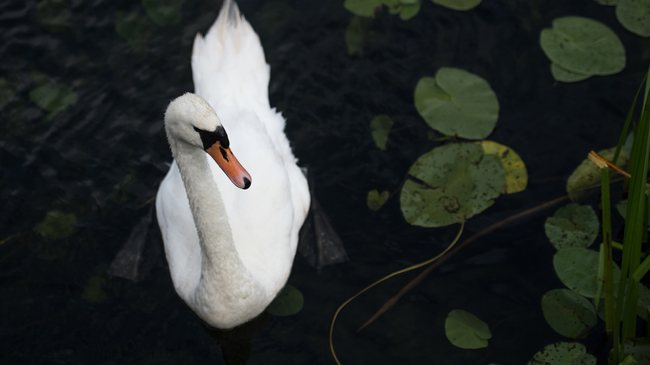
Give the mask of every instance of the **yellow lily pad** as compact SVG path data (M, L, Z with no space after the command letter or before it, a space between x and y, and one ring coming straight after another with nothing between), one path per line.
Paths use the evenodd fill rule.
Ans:
M523 161L515 151L508 147L492 141L485 140L476 143L481 145L485 154L498 156L504 168L505 174L505 183L501 193L504 194L510 194L519 192L526 189L528 177L526 167Z

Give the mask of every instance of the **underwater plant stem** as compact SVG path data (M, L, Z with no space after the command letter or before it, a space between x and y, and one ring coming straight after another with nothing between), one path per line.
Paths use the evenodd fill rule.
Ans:
M464 229L465 224L465 220L463 219L458 233L455 238L444 251L431 259L426 261L406 268L392 273L376 281L353 296L346 301L337 309L332 320L329 336L330 348L335 361L339 365L341 365L335 353L332 339L335 322L341 310L354 299L366 291L380 283L388 279L398 275L424 266L433 262L448 252L458 241Z
M466 245L487 234L499 228L508 224L524 218L562 202L568 199L568 195L555 199L509 217L486 228L470 237L458 245L446 255L432 264L424 270L414 279L402 288L400 292L385 303L363 326L366 326L376 319L389 309L405 294L417 285L432 271L451 257Z

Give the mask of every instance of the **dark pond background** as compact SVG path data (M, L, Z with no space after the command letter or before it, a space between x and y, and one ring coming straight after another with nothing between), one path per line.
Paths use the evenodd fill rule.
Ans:
M270 102L288 119L286 131L301 164L309 165L316 175L315 194L347 248L351 261L316 271L298 254L289 282L304 294L305 307L293 317L269 317L265 328L253 338L250 364L332 364L327 337L333 312L345 300L376 279L437 254L450 242L459 227L428 229L409 226L402 217L397 193L377 213L366 208L366 194L371 189L395 191L413 161L440 143L413 107L413 91L419 79L446 65L465 69L486 79L497 94L501 109L497 128L489 138L517 150L527 166L531 182L525 192L499 197L493 206L468 222L464 238L510 215L563 195L566 178L590 151L615 146L627 111L650 60L650 42L626 31L616 20L613 7L602 6L591 0L486 0L471 12L455 12L424 0L419 14L407 22L383 10L372 20L361 56L348 56L344 33L353 15L343 8L343 1L241 1L238 5L260 37L271 69ZM145 216L171 160L161 120L168 101L193 88L189 58L194 34L207 31L220 9L220 1L185 0L179 24L161 27L147 20L131 44L116 32L116 20L127 15L148 20L141 1L65 0L54 26L35 0L0 2L0 78L5 80L0 107L0 264L0 364L222 364L221 349L173 291L155 217L149 226L137 283L108 275L109 265ZM341 313L334 335L339 358L345 363L523 364L547 344L565 339L547 326L540 308L541 297L547 290L564 287L554 274L551 259L555 251L544 235L543 222L557 207L497 231L469 245L432 274L377 321L357 334L355 329L417 273L396 277L360 297ZM583 15L605 23L619 35L627 51L627 66L623 72L574 84L557 84L550 75L549 62L538 45L539 33L558 16ZM470 311L488 324L494 333L487 349L463 351L451 345L444 335L444 319L452 308ZM47 79L70 88L78 97L74 104L59 112L45 111L30 100L30 93ZM51 210L75 215L77 231L68 237L48 240L33 230ZM387 114L396 122L385 152L374 147L368 123L376 114ZM600 325L583 341L593 353L604 329Z

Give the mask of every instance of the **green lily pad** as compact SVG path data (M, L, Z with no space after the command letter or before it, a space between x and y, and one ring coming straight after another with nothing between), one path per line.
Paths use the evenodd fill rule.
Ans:
M104 278L93 276L88 280L85 288L81 295L84 300L91 303L100 303L107 299L107 294L102 288L102 287L106 280Z
M381 150L385 150L388 136L393 125L393 120L387 115L383 114L381 115L377 115L370 123L370 127L373 138L377 147Z
M598 3L602 5L611 6L615 5L620 1L618 0L594 0Z
M616 9L616 16L620 23L629 31L643 37L650 37L650 0L619 0Z
M382 0L345 0L344 4L344 8L356 15L364 17L374 17L374 14L377 9L382 6L383 2Z
M416 15L417 15L419 11L421 6L421 3L422 2L418 1L412 4L408 4L402 3L402 8L400 14L400 19L404 20L408 20L412 18Z
M633 340L625 340L624 350L625 354L633 357L637 365L646 365L650 364L650 338L641 338Z
M146 41L152 33L152 24L150 20L136 12L128 13L118 11L115 15L115 30L118 35L129 43L132 48L140 51L144 50Z
M14 99L15 95L15 93L12 87L9 82L5 79L4 78L0 78L0 107L4 106L7 103Z
M34 230L43 237L50 240L54 240L68 237L72 235L76 232L76 215L72 213L68 214L55 210L48 212L43 220L35 225Z
M177 24L181 19L181 8L185 0L142 0L142 4L150 18L159 26L165 26Z
M371 22L371 19L369 18L358 16L354 16L351 20L349 24L346 29L345 38L346 43L348 50L348 54L351 55L357 54L362 55L363 46L364 40Z
M643 284L640 283L638 292L637 313L644 320L648 321L648 309L650 306L650 289Z
M601 173L601 169L588 159L584 159L578 167L574 171L567 180L566 189L569 196L572 201L579 201L590 192L594 189L599 188L602 180ZM616 147L612 148L603 150L597 152L603 157L613 162ZM626 164L627 158L623 148L615 165L624 169Z
M557 210L552 217L547 218L545 225L545 231L547 236L553 245L559 250L574 247L580 247L585 248L591 245L598 234L599 224L598 218L593 209L589 205L581 206L576 203L571 203Z
M387 191L383 191L380 195L377 190L373 190L368 193L367 200L367 204L370 209L374 211L380 209L383 204L387 201L389 197L389 192Z
M555 331L564 336L571 338L576 338L584 336L584 331L597 323L597 316L596 311L591 302L582 296L576 293L566 289L555 289L546 293L542 298L541 303L543 314L547 322Z
M616 208L618 212L624 219L626 218L627 208L627 200L621 200L616 204ZM649 231L650 229L650 214L648 214L647 220L648 226ZM650 206L649 209L650 211Z
M413 225L428 227L440 227L463 221L481 212L491 206L503 187L505 179L505 172L498 157L484 154L481 146L471 143L456 143L440 146L422 155L409 170L410 179L406 180L401 191L400 202L401 210L407 222Z
M499 112L499 105L496 95L489 85L483 78L460 69L443 67L438 70L435 78L427 77L421 78L416 87L414 94L416 109L430 127L446 135L470 139L484 139L492 132L495 127Z
M66 86L52 82L49 82L30 91L29 96L31 100L44 110L51 112L63 111L69 106L75 104L78 99L76 93Z
M525 190L528 178L526 166L518 154L508 147L492 141L483 140L485 141L475 142L481 145L485 154L498 156L505 172L505 183L501 193L504 194L513 194Z
M561 67L571 72L588 75L610 75L620 72L625 66L626 59L624 47L617 35L609 28L600 22L587 18L572 16L557 18L553 22L553 27L542 30L540 37L540 43L544 52L551 61Z
M298 289L288 283L274 300L267 308L267 312L275 316L290 316L299 312L304 307L304 299L302 293Z
M476 349L488 346L488 340L493 337L487 324L472 314L462 310L452 310L445 319L445 333L450 342L455 346L465 349Z
M575 360L583 358L583 356L587 354L585 346L579 343L560 342L546 346L545 348L534 355L532 359L528 363L528 365L573 365Z
M465 11L473 8L479 5L483 0L432 0L433 3L455 10Z
M593 75L586 75L573 72L569 71L554 63L551 63L551 73L555 80L568 83L577 82L585 80L591 77Z
M72 15L68 7L68 4L63 0L41 0L36 6L36 16L39 23L47 30L53 32L63 32L71 23Z
M571 290L583 296L593 299L596 295L598 280L599 252L582 248L568 248L559 251L554 255L553 262L554 268L560 280ZM616 263L613 263L613 281L615 285L619 282L620 274L620 269Z

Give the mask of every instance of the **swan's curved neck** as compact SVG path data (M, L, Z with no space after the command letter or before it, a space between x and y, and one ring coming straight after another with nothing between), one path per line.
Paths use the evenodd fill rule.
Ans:
M199 302L210 301L218 297L227 307L229 302L234 305L243 299L248 298L263 290L245 267L237 252L233 239L225 207L218 188L212 176L205 152L198 148L182 142L175 141L171 143L172 153L177 163L188 197L193 217L198 233L201 250L201 278L194 293L194 300Z

